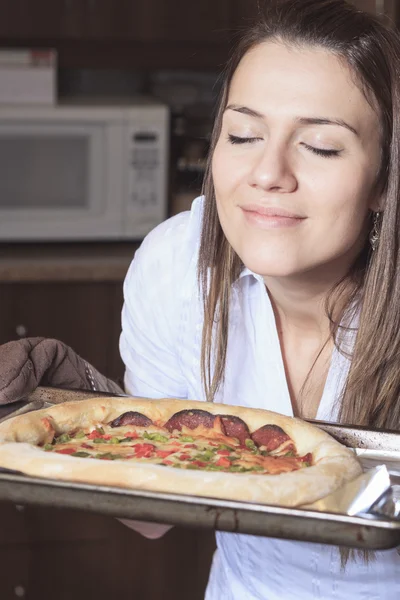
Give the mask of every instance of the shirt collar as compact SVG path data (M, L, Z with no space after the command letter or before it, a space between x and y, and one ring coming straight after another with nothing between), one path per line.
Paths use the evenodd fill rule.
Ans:
M250 270L249 268L245 267L240 273L237 280L238 281L246 277L252 276L256 280L264 285L265 285L265 283L262 276Z

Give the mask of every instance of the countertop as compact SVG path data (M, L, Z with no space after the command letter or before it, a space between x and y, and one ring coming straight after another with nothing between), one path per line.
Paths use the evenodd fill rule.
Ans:
M86 243L46 243L34 244L28 243L0 244L0 283L10 282L95 281L122 281L125 275L136 250L141 242L88 242Z

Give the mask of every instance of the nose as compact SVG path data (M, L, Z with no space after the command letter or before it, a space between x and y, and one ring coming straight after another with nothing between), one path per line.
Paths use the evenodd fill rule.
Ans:
M290 163L290 159L286 148L275 144L269 143L265 146L261 147L259 153L253 157L253 163L249 173L249 184L253 187L259 188L265 191L277 191L287 193L295 191L298 185L296 176Z

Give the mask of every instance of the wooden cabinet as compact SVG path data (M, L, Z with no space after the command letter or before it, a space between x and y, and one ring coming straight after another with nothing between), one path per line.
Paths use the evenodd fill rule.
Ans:
M92 39L122 39L140 42L172 42L176 43L185 42L220 42L224 39L228 39L229 5L229 0L202 0L202 2L181 2L181 0L146 0L146 2L132 2L132 0L120 0L116 3L112 0L86 0L86 37Z
M238 27L243 26L258 14L259 8L263 3L258 0L231 0L231 17L233 26ZM369 12L373 14L385 14L394 22L396 21L398 6L398 0L347 0L361 10Z
M120 0L117 2L110 0L82 0L85 4L85 16L86 20L85 37L92 40L137 40L147 33L143 29L143 3L129 0Z
M60 67L74 68L219 68L227 59L233 35L253 20L262 4L257 0L194 0L94 0L0 0L0 46L52 46L58 50ZM383 11L392 23L396 22L397 0L350 0L359 7L374 13Z
M74 38L84 40L123 39L133 41L166 42L203 42L220 43L229 39L231 29L244 25L257 14L260 4L259 0L203 0L199 2L192 0L183 1L179 0L113 0L0 0L0 38L51 40ZM394 19L396 11L396 0L348 0L359 8L374 13L384 12Z
M172 41L214 43L220 43L229 39L228 27L229 21L229 0L203 0L199 2L181 2L181 0L171 0L167 3L153 0L143 3L144 30L148 41Z
M0 283L0 304L1 308L0 327L0 343L23 337L32 337L41 336L59 339L68 345L105 375L115 380L122 378L123 368L118 349L119 342L121 311L123 301L122 290L122 282L78 282Z
M0 0L0 38L20 40L28 39L37 41L51 39L79 38L85 34L85 9L84 0Z
M15 600L16 596L31 600L86 600L91 597L97 600L108 600L116 598L139 598L149 600L203 600L215 542L211 532L174 528L158 540L145 539L115 519L82 512L16 505L0 501L0 551L1 571L0 594L1 600Z
M231 0L188 0L184 3L179 0L95 0L0 0L0 46L55 47L58 52L58 59L60 68L169 68L173 67L216 68L226 59L229 45Z
M259 0L231 0L231 9L230 14L231 26L233 30L240 29L244 27L253 21L259 12L263 10L261 8L262 4Z
M184 3L179 0L147 0L136 1L128 0L43 0L0 0L0 37L20 39L28 38L41 40L76 38L89 40L124 39L132 41L142 41L161 42L165 41L220 42L221 37L227 39L229 18L229 0L202 0L202 2L189 2Z

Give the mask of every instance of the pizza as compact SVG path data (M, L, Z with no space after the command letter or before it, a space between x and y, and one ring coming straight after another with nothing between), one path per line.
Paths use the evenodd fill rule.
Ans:
M358 475L361 468L353 452L316 427L299 419L287 417L270 411L236 406L172 399L151 400L139 398L102 397L65 403L12 418L0 424L0 466L20 471L27 475L67 481L170 493L185 494L294 507L310 503L323 497Z

